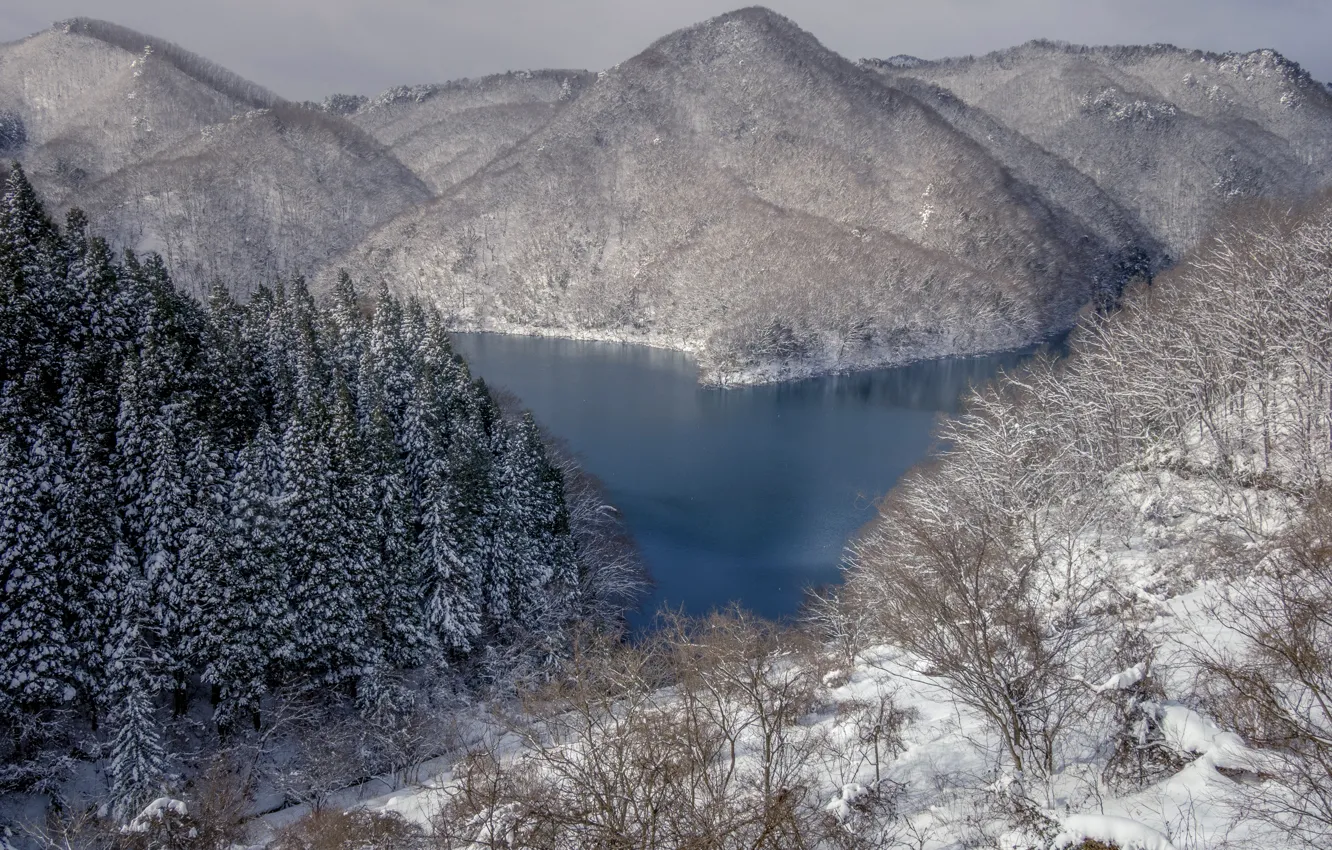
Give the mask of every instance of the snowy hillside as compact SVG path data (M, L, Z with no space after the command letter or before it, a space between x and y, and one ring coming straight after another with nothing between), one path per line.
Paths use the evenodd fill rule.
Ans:
M463 326L635 339L692 349L712 379L766 379L938 354L992 350L1029 342L1069 323L1082 304L1114 292L1127 276L1150 269L1152 259L1127 216L1112 212L1121 224L1086 230L1077 219L1013 178L993 157L923 104L833 53L790 21L763 9L745 9L670 35L600 77L547 125L441 198L384 226L343 262L431 300Z
M58 212L80 206L115 246L162 253L179 287L202 297L218 282L245 298L259 285L273 285L279 276L313 272L331 254L350 247L375 226L430 197L428 186L372 138L343 118L285 103L274 94L170 43L101 21L74 18L21 41L0 46L0 112L22 129L22 142L0 153L21 161L44 199Z
M348 116L349 120L371 133L438 193L468 178L516 143L551 121L557 112L576 97L596 78L587 71L523 71L439 85L399 86L370 99L335 96L326 100L322 108Z
M1095 48L1039 41L984 56L912 64L869 63L891 80L917 80L940 86L969 107L998 120L1093 178L1109 195L1137 216L1178 257L1194 245L1225 198L1297 195L1330 185L1332 170L1332 97L1295 62L1268 49L1239 54L1212 54L1165 45Z

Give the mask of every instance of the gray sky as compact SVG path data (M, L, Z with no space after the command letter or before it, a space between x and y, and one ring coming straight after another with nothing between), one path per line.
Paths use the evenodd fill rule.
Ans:
M81 15L99 17L174 41L292 99L319 99L331 92L375 93L396 84L442 81L515 69L552 67L601 69L626 59L669 31L735 8L738 0L462 0L109 0L4 0L0 5L0 42L13 40L49 26L56 19ZM768 5L813 33L827 46L852 59L907 53L928 58L989 51L1039 37L1094 44L1163 42L1217 51L1273 47L1304 65L1318 80L1332 80L1332 0L770 0Z

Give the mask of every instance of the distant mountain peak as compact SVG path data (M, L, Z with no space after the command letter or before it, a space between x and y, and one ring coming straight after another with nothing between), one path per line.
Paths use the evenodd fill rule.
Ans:
M284 100L269 90L219 65L173 43L108 21L85 17L76 17L56 22L52 28L61 33L84 36L136 55L149 55L168 64L192 79L253 108L269 108Z
M644 52L697 53L712 56L740 54L761 45L820 51L831 54L814 36L790 19L762 6L752 6L732 11L679 30L660 39Z
M715 23L723 23L729 21L743 21L749 23L790 28L796 30L801 30L792 20L778 13L767 7L756 5L734 10L715 17L707 21L702 22L699 26L705 26Z

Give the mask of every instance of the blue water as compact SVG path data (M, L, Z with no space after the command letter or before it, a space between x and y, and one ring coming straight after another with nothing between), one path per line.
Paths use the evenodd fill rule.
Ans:
M939 416L954 411L967 388L1024 359L1021 353L922 362L902 367L760 387L722 390L699 387L695 364L682 354L637 346L486 334L457 334L454 344L488 385L513 392L551 433L566 440L585 467L604 482L609 500L620 509L652 573L656 586L636 624L665 604L698 615L736 600L761 616L784 617L797 612L804 588L837 581L839 560L846 542L872 515L874 502L931 449L931 431Z

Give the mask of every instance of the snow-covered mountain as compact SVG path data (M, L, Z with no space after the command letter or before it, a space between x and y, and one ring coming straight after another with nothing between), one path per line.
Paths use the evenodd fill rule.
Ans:
M433 300L467 325L529 328L660 341L694 350L714 374L774 374L859 365L925 353L984 350L1019 345L1067 323L1100 286L1114 286L1115 265L1139 249L1130 228L1088 232L921 102L829 51L793 23L764 9L746 9L673 34L606 73L551 121L467 181L375 232L346 264Z
M1090 176L1115 200L1135 213L1177 257L1193 246L1227 198L1300 195L1332 181L1332 95L1297 64L1270 49L1220 55L1165 45L1093 48L1041 41L983 56L920 63L866 62L898 86L914 80L942 88L967 107L992 117Z
M475 173L507 149L548 123L563 106L576 97L596 78L587 71L522 71L438 85L398 86L372 98L338 95L327 98L320 108L343 115L389 147L393 153L439 193Z
M55 208L82 207L96 228L121 247L162 253L179 285L199 295L218 281L242 296L280 276L312 271L331 253L346 249L376 225L430 197L428 186L372 137L343 118L295 105L170 43L101 21L77 18L0 49L0 115L8 115L22 141L3 153L21 160L37 188Z
M1126 280L1156 272L1186 252L1221 210L1257 196L1299 197L1332 183L1332 96L1294 63L1271 51L1218 55L1168 47L1088 48L1040 42L979 58L929 61L907 56L850 63L783 16L749 7L673 33L605 72L527 71L443 84L398 87L373 98L336 94L321 104L295 105L171 44L102 22L77 19L0 49L0 143L58 208L79 204L123 246L162 251L180 284L199 293L218 281L242 296L278 275L308 274L317 288L330 286L338 269L436 303L458 326L649 342L695 352L712 379L752 381L1019 345L1067 327L1085 304L1114 298ZM202 233L231 249L205 254Z

